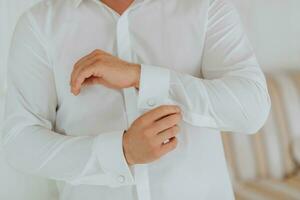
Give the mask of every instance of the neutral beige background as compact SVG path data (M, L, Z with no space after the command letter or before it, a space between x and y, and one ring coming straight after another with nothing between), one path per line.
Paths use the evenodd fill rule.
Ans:
M260 63L262 67L265 71L283 69L300 69L300 0L232 0L236 5L241 15L246 30L256 52ZM43 195L48 194L48 182L38 178L32 178L31 176L16 172L7 165L4 160L0 145L0 200L49 200ZM39 0L0 0L0 125L3 108L3 96L5 92L5 64L11 36L15 23L19 15L26 9Z

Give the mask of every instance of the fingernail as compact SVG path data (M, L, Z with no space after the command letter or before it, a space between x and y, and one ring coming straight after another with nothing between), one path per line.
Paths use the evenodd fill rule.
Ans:
M77 93L77 90L76 89L72 87L71 89L71 93L73 93L76 97Z

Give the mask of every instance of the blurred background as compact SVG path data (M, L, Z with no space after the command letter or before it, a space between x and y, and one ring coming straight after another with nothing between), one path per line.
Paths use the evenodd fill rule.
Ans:
M272 110L266 125L260 130L260 134L245 136L237 134L223 134L224 147L236 194L237 199L264 200L300 200L300 174L299 170L300 158L300 0L232 0L240 13L246 31L253 45L262 68L266 72L272 103ZM11 168L5 163L0 145L0 200L56 200L55 188L52 182L18 172ZM7 58L11 37L16 22L21 13L40 0L0 0L0 126L3 113L3 99L6 88L5 79Z

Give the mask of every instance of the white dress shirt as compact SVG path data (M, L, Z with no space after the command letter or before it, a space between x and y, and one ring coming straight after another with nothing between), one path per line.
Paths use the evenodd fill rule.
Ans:
M9 86L6 103L3 144L9 162L17 169L53 180L57 182L61 200L207 200L230 200L234 199L225 160L220 131L231 131L249 134L257 131L266 120L270 107L270 102L265 79L242 27L236 11L228 0L136 0L121 16L100 1L94 0L46 0L34 6L20 18L15 31L10 52L8 74ZM155 162L143 165L127 166L122 149L122 134L130 125L133 120L146 111L163 104L177 104L183 109L183 120L178 138L179 143L176 149ZM140 87L139 91L132 88L121 90L112 90L100 85L85 87L78 96L73 96L70 91L70 76L75 62L95 49L101 49L130 62L138 63L142 65Z

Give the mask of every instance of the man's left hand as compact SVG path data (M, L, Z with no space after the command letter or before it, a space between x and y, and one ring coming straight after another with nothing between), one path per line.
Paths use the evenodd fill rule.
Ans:
M139 88L140 74L141 67L139 64L135 64L124 61L108 53L101 50L94 50L93 52L82 58L75 64L73 70L70 83L71 87L71 91L74 95L78 95L82 86L87 85L97 84L101 84L109 88L117 89L121 89L131 87Z

